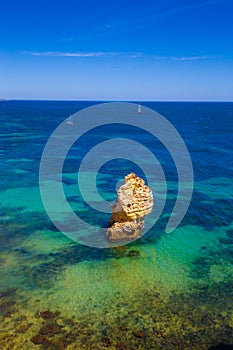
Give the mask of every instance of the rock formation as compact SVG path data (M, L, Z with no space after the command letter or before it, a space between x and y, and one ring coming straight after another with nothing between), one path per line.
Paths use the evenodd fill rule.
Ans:
M108 228L106 233L108 240L112 242L116 242L135 239L140 237L141 233L144 223L144 217L151 212L153 205L153 195L151 189L147 186L145 184L144 180L140 178L134 173L129 173L125 178L125 184L120 187L117 193L117 197L116 201L112 207L112 215L109 222L110 227Z

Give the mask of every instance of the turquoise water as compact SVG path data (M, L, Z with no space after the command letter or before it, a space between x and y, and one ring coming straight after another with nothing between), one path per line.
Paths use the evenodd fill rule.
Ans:
M232 297L233 275L233 217L232 213L233 191L232 170L233 103L144 103L149 107L161 113L176 127L188 147L193 163L195 178L193 198L188 213L178 228L170 234L165 233L166 224L177 195L177 178L175 166L167 150L147 134L126 127L95 129L83 139L80 159L75 158L75 150L70 152L64 167L63 180L64 191L71 207L90 223L103 225L109 217L92 210L81 200L76 183L77 163L92 146L116 135L123 138L133 134L133 139L152 147L164 169L168 184L168 194L166 206L156 225L139 240L123 247L101 250L80 245L70 240L56 229L49 219L41 202L38 181L39 163L44 146L52 131L69 115L83 108L94 104L94 102L56 102L10 101L0 103L1 164L0 221L1 246L0 250L1 274L0 285L1 349L173 349L208 349L220 343L233 344L233 308ZM119 159L102 167L98 176L98 188L105 199L115 200L115 184L132 170L143 176L138 167L130 162Z

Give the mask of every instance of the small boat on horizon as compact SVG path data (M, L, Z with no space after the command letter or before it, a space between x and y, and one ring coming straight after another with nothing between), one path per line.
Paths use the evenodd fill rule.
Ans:
M137 113L140 114L142 114L142 111L140 103L138 105L138 109Z
M74 124L72 120L72 118L70 115L68 119L66 122L67 125L72 125L73 127Z

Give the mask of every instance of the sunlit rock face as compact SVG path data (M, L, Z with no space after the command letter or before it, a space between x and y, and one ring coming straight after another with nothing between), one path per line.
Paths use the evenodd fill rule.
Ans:
M108 240L112 242L117 242L127 240L135 239L140 237L141 233L144 223L144 217L150 213L152 209L153 205L153 195L151 189L145 184L144 180L139 177L133 173L129 173L125 178L125 184L120 187L117 193L117 198L115 203L112 207L112 215L109 222L110 226L106 233Z

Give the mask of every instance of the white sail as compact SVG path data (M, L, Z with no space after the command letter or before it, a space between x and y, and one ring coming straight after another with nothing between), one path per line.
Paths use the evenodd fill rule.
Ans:
M66 122L67 125L74 125L73 121L72 120L71 116L69 116L68 120Z
M138 114L142 114L142 111L140 103L138 105Z

